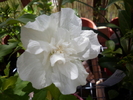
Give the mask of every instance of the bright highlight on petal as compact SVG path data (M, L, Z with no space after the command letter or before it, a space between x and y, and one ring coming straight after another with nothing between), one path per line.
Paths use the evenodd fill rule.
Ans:
M88 74L84 68L80 60L86 60L91 59L97 57L100 51L100 45L97 39L97 34L92 31L87 31L89 30L83 31L81 29L81 19L79 18L75 15L73 10L69 8L63 8L60 13L56 13L49 15L51 16L44 15L38 16L34 22L30 22L25 25L21 30L21 40L26 50L25 51L17 60L17 64L19 75L22 80L29 81L32 83L34 88L40 89L48 86L53 83L63 94L70 94L75 92L77 87L77 86L86 84L86 78Z

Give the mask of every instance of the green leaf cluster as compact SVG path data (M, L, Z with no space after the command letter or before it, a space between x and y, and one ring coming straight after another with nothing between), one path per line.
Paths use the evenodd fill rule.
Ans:
M109 57L113 57L117 54L122 54L122 49L121 48L117 48L115 51L115 42L111 40L107 41L106 40L106 45L107 49L105 49L102 53L103 56Z
M123 88L128 89L131 93L133 90L133 76L132 78L133 72L133 37L133 23L132 25L133 19L133 0L109 0L108 3L108 5L106 7L107 10L109 6L114 4L118 10L118 18L119 26L112 27L110 25L107 27L111 27L113 29L114 33L116 38L108 41L106 43L107 50L106 48L102 53L102 57L99 59L99 63L101 67L107 68L111 71L113 72L117 69L123 70L126 75L120 83L118 83L118 87L119 89ZM117 91L113 90L110 90L108 96L109 94L110 99L112 100L119 95L120 95ZM123 8L120 7L117 3L121 4ZM132 99L132 95L129 95L129 99L131 97ZM105 26L107 26L106 24Z

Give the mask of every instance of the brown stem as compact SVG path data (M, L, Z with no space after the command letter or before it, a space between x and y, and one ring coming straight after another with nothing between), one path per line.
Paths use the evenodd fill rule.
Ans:
M62 0L58 0L58 5L59 3L58 10L59 11L61 11Z

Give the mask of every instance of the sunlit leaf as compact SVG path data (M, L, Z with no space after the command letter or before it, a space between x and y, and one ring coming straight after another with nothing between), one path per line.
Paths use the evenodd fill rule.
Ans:
M9 76L9 72L10 68L9 70L10 65L10 61L6 66L6 68L4 70L5 77L6 75L8 77Z
M106 8L107 8L111 5L119 1L123 1L121 0L109 0L108 4Z
M8 78L3 82L2 87L2 89L3 91L11 87L14 87L17 80L17 76L12 76Z
M47 95L46 99L48 100L52 100L52 96L49 91L47 91Z
M54 86L56 85L53 84L49 86L46 88L49 92L50 91L51 94L54 99L55 100L59 100L59 97L61 94L58 88Z
M25 24L30 21L31 21L31 22L35 20L36 16L37 15L29 14L24 14L24 15L20 17L17 19L16 20Z
M5 25L10 24L22 23L26 24L27 22L31 21L31 22L35 20L36 16L37 15L29 14L25 14L16 19L10 18L9 18L4 22L1 23L0 26L1 27Z

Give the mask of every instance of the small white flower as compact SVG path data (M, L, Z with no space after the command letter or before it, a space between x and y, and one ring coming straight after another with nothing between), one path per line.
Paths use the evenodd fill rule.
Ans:
M23 44L23 45L26 49L24 53L18 58L17 63L18 72L21 79L26 81L30 81L35 88L40 89L48 86L52 84L52 83L64 94L70 94L75 92L77 86L86 84L86 78L88 74L85 70L80 60L85 60L95 58L99 53L100 49L100 45L97 39L97 34L96 34L92 31L86 31L88 30L82 31L81 28L81 19L79 18L75 15L73 10L69 8L68 8L61 9L61 12L56 13L49 15L51 16L44 15L38 16L34 22L28 22L21 30L21 40Z

